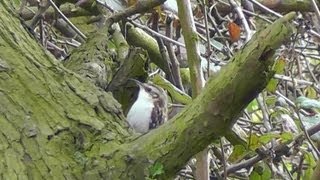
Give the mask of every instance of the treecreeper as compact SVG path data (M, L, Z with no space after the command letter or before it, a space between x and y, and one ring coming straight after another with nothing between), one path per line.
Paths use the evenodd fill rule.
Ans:
M161 88L155 85L148 83L143 83L138 81L134 79L130 79L138 85L139 89L138 97L130 109L127 115L127 120L130 126L137 132L142 133L146 133L152 129L156 128L162 124L167 121L168 108L167 107L168 101L166 92Z

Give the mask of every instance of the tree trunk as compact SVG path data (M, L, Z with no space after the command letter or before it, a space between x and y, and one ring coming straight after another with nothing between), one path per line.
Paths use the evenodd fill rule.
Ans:
M293 14L288 15L274 23L254 37L231 61L216 78L210 80L201 94L181 113L169 122L145 135L139 137L128 128L119 103L115 100L111 94L97 87L89 80L66 68L45 51L21 25L7 0L0 0L0 105L1 109L0 122L1 157L0 174L3 179L132 179L144 179L148 177L166 178L171 177L188 161L190 157L203 149L215 139L227 133L241 111L265 86L272 75L271 66L274 60L273 55L275 51L292 33L292 28L288 21L293 18Z

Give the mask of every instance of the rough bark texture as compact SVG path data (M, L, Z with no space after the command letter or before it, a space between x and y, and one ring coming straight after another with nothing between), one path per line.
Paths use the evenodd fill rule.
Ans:
M1 155L0 174L3 179L77 179L83 176L86 159L85 150L91 147L93 142L99 137L105 141L122 142L129 134L126 129L120 105L115 101L110 93L99 90L90 82L64 67L50 55L42 49L26 31L12 11L6 0L0 2L0 101L1 113L0 117L1 125Z
M127 52L129 51L129 47L123 47L122 38L119 38L117 31L111 30L105 27L92 34L86 43L74 51L67 60L65 60L64 64L67 68L72 70L84 77L88 78L92 82L103 89L112 92L114 97L120 102L124 111L127 112L129 106L133 99L135 86L132 86L132 84L128 83L128 78L137 79L144 82L148 76L146 67L148 55L146 51L140 48L131 48L129 55ZM114 31L111 33L108 31Z
M253 38L232 60L233 62L222 70L219 76L210 80L202 93L179 115L171 121L145 135L138 137L127 128L119 103L110 94L97 87L90 81L72 71L67 69L41 48L25 30L15 16L7 0L0 0L0 117L0 150L0 177L5 179L143 179L152 175L151 169L155 167L155 163L162 165L164 172L158 178L166 178L171 177L187 162L190 157L204 148L216 138L225 134L233 124L235 118L244 107L264 88L272 74L269 67L273 62L274 51L292 34L292 28L287 20L293 18L292 14L271 25Z

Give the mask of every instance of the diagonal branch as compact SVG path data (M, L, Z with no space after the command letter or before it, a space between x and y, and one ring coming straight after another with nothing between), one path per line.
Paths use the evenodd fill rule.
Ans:
M245 45L243 49L232 58L230 64L223 68L218 76L209 80L206 86L199 96L177 116L172 120L162 126L139 138L127 145L115 154L115 158L123 157L130 160L130 169L124 173L128 176L135 174L142 173L147 177L150 168L155 164L162 164L164 172L161 176L163 179L172 177L193 155L202 150L214 140L224 135L229 131L238 115L265 87L274 73L270 70L273 63L275 50L289 38L293 32L293 26L288 22L294 18L294 13L291 13L278 20L259 33L254 35L252 39Z

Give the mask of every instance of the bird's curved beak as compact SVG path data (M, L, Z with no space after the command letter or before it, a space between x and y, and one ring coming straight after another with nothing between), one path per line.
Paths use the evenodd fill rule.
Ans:
M131 78L127 79L134 82L140 87L142 86L143 88L143 83L142 83L139 81L135 79Z

